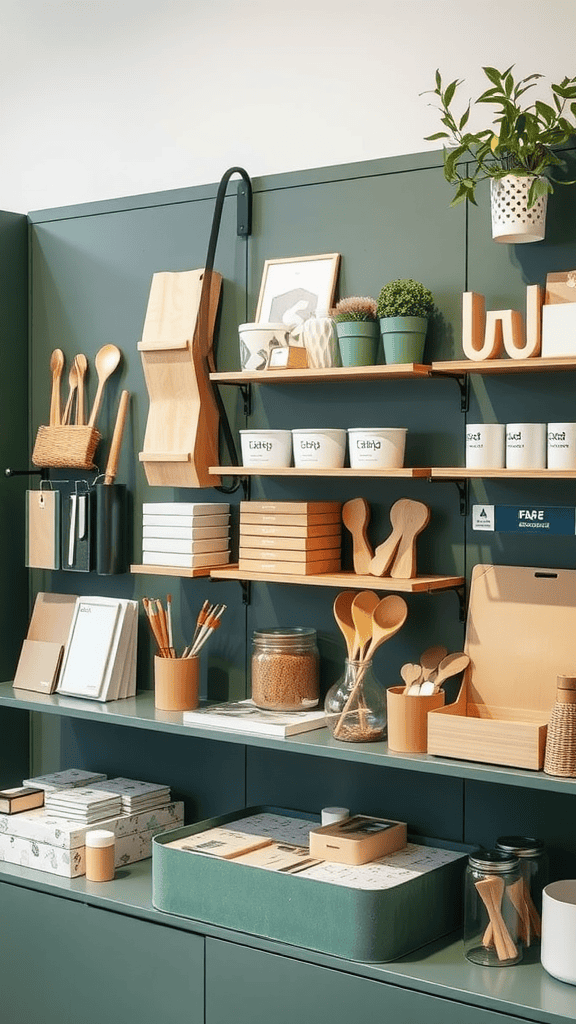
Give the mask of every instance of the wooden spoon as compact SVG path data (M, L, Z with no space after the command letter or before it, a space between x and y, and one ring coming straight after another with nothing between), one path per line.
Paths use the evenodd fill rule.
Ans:
M353 660L356 631L352 618L351 606L357 592L353 591L343 591L338 594L334 602L333 611L335 619L345 639L347 650L349 660Z
M49 421L49 426L56 426L61 424L60 384L65 362L65 358L62 350L57 349L52 352L50 363L50 368L52 375L52 386Z
M77 354L74 361L76 366L77 376L77 392L76 415L76 425L85 425L86 420L85 411L85 377L88 367L88 362L87 357L83 354Z
M409 504L404 506L401 513L402 534L390 572L392 578L410 579L416 577L416 539L429 522L431 513L430 508L422 502L409 501Z
M407 695L413 686L418 688L413 691L419 693L420 685L422 678L422 668L421 664L407 663L400 669L400 674L405 684L403 694Z
M377 547L369 567L370 574L377 576L387 576L399 545L402 533L404 508L409 506L410 499L400 499L392 505L390 512L390 519L393 529L388 538Z
M114 344L107 344L100 349L97 354L95 360L95 365L99 381L97 390L89 420L87 425L93 428L95 427L102 400L105 383L118 366L121 358L121 352Z
M406 620L408 609L405 600L398 595L388 595L379 601L372 614L372 636L364 655L364 660L371 660L379 646L397 633Z
M353 660L363 660L367 657L364 653L372 638L373 632L373 614L380 602L378 595L372 591L362 591L355 596L351 606L352 619L355 627L355 636Z
M464 670L470 662L469 656L463 652L456 652L445 657L440 663L433 680L429 680L422 684L420 691L421 695L436 693L439 691L446 679Z
M71 413L74 396L76 392L78 384L78 376L76 362L74 359L69 372L69 395L64 410L62 421L63 425L68 425L71 420Z
M342 521L351 534L353 542L353 562L355 574L364 575L369 574L373 552L367 536L367 527L370 517L370 507L365 498L356 498L344 503L342 510Z
M423 670L423 681L430 680L438 667L441 661L447 656L448 652L444 646L438 645L427 648L420 657L420 664Z

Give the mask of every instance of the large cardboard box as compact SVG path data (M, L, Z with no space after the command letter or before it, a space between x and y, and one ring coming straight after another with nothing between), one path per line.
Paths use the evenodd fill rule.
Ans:
M548 720L555 700L557 675L576 672L576 570L484 565L476 565L472 574L466 632L465 650L471 658L456 702L428 712L428 753L472 761L539 770L543 767Z
M255 831L282 842L262 820L262 816L297 816L297 812L265 807L252 807L154 837L152 846L153 904L158 910L364 963L391 961L458 928L461 923L461 895L465 863L470 848L455 843L410 836L408 846L385 859L404 858L392 869L396 874L382 882L378 876L386 871L377 861L359 867L324 863L295 874L189 852L170 844L207 829L223 826L242 829L244 819L255 816ZM319 822L299 813L298 817L305 820L304 841ZM306 877L313 870L318 877Z

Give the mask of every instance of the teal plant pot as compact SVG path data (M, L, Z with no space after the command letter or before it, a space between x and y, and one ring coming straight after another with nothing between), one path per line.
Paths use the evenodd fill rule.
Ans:
M378 323L374 321L347 321L336 323L336 328L342 366L346 367L375 365L379 338L378 335Z
M387 317L379 320L386 364L407 363L423 363L424 350L428 320L420 317Z

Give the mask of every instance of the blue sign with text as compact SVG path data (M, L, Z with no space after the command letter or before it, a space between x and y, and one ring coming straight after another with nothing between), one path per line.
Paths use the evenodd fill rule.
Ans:
M557 535L572 536L576 535L576 508L569 507L514 506L474 505L472 511L472 530L484 532L516 532L531 536L538 535Z

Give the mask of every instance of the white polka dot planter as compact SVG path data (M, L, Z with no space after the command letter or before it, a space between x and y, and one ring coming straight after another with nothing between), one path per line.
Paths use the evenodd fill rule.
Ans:
M544 240L547 204L547 194L539 198L532 207L528 209L528 196L533 177L521 177L511 174L499 179L490 179L492 226L492 236L495 241L518 244Z

